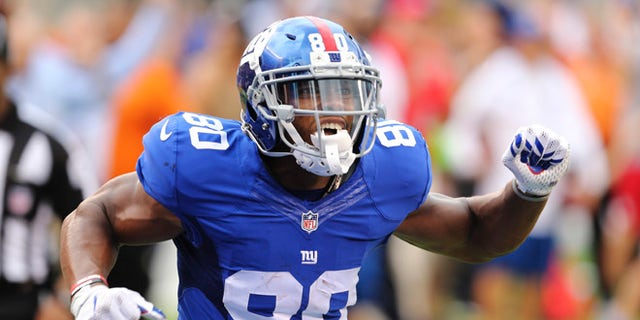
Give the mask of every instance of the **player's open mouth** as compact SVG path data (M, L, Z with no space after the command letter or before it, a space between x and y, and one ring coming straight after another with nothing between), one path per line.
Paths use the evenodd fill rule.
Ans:
M344 128L344 124L333 122L326 122L328 123L323 123L321 124L321 128L324 134L327 135L331 135L336 134L339 130L346 129Z

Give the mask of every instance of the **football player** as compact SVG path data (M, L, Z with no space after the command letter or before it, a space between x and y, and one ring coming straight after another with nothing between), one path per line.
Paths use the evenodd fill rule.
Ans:
M242 105L242 121L233 121L202 114L180 113L169 116L153 126L143 140L145 149L139 158L135 172L116 177L87 199L65 220L62 229L61 258L63 272L72 285L71 311L79 319L112 319L163 318L162 313L136 292L123 288L109 288L105 279L120 247L172 239L177 248L179 280L179 319L346 319L347 308L355 303L359 269L366 254L386 241L392 233L421 248L471 262L485 261L515 249L531 230L552 188L567 169L569 152L567 141L545 128L536 125L519 130L502 158L516 178L494 193L470 198L453 198L429 192L432 181L429 152L423 136L413 128L399 122L383 120L384 108L379 104L380 76L365 52L347 31L332 21L310 16L285 19L272 24L250 42L240 61L236 78Z

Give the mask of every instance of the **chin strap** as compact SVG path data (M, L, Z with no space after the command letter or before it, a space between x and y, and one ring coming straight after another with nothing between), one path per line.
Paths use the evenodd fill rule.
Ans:
M323 153L324 157L306 154L297 150L292 151L294 156L301 167L306 170L317 175L326 176L341 175L347 173L356 158L352 151L351 140L349 133L345 130L340 130L335 135L329 135L321 134L321 138L319 138L317 132L310 136L313 144L316 148L320 148L320 139L322 139Z
M351 138L347 130L338 130L337 134L329 135L322 133L319 139L317 132L311 135L311 139L314 146L320 148L320 138L322 140L322 144L324 147L324 153L326 161L326 166L332 175L339 175L347 173L350 167L353 163L355 159L355 155L352 151Z

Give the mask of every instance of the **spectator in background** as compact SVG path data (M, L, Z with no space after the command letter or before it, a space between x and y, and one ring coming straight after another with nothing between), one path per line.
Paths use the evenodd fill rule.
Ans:
M113 104L114 120L113 140L109 176L114 177L129 171L134 167L138 156L142 149L141 138L147 132L147 128L161 118L178 110L188 109L182 106L184 101L181 97L178 76L170 63L166 63L162 58L153 58L142 65L130 78L125 80L122 87L116 91Z
M602 15L600 6L596 7L592 4L577 5L566 1L555 1L549 8L549 24L550 40L556 54L572 73L575 77L587 104L588 108L594 119L605 146L609 144L611 137L625 106L623 100L625 93L625 74L621 59L615 57L616 52L610 44L609 39L610 35L603 24L606 19L597 16Z
M604 214L600 217L603 229L602 236L602 245L599 252L605 289L605 306L603 312L603 319L613 319L617 320L636 319L640 314L640 256L638 252L640 245L640 151L636 147L636 155L631 159L619 178L614 184L611 191L611 199L607 204ZM636 113L634 121L636 126L640 123L640 117ZM637 137L638 130L634 129Z
M3 15L0 19L0 319L22 320L45 319L72 319L68 310L68 285L62 284L57 259L58 231L61 220L90 193L97 189L97 183L87 166L88 160L78 141L73 140L67 129L58 125L54 119L46 116L42 110L21 104L11 97L6 95L4 89L5 82L10 73L5 19Z
M607 183L607 161L600 136L577 85L569 73L549 52L544 25L534 18L532 9L491 0L470 2L464 9L462 20L465 26L461 33L467 37L462 41L472 65L454 96L446 131L451 147L447 150L451 174L459 181L465 181L472 185L472 193L480 193L495 187L504 177L497 167L476 166L468 159L485 158L496 153L504 142L504 134L522 125L524 120L533 121L552 128L571 138L574 161L570 169L570 178L558 186L559 192L552 197L532 232L522 246L512 253L477 268L473 279L472 296L485 319L538 319L544 317L542 299L542 282L558 252L556 230L560 229L570 211L591 212L590 204L600 196ZM589 220L586 213L580 221Z
M27 57L18 64L19 69L11 76L10 89L19 102L31 104L49 113L60 121L69 124L71 129L89 152L93 166L93 172L101 182L108 178L110 153L113 142L113 112L111 103L117 89L157 48L158 42L166 33L174 0L118 0L78 1L58 0L46 1L28 0L16 2L13 11L17 14L10 20L13 32L35 29L34 35L28 34L29 41L22 40L18 49ZM149 285L148 265L152 254L153 246L124 247L119 253L120 258L111 273L109 281L118 285L133 286L145 293Z
M609 152L612 162L611 166L612 184L607 202L596 218L598 222L600 241L596 247L601 279L601 291L603 298L603 309L598 319L613 319L618 320L637 319L640 315L640 240L640 142L637 138L640 134L640 50L634 43L638 42L640 35L640 5L636 2L616 2L607 7L608 44L615 54L615 61L621 65L626 81L626 97L622 111L611 136L609 147Z
M192 110L197 109L186 97L186 85L183 73L186 65L193 54L188 47L188 30L191 25L198 25L193 21L199 19L194 15L207 16L201 12L208 12L207 8L195 5L196 1L190 0L175 5L174 9L170 15L171 25L158 42L155 50L149 54L147 58L134 68L114 89L113 97L109 101L109 109L113 115L113 133L108 174L109 179L132 170L135 166L139 154L143 150L141 140L149 127L160 119L179 110ZM205 41L204 34L197 39Z
M28 56L11 79L11 89L18 100L41 107L65 123L74 123L72 129L81 139L94 161L99 178L104 182L107 174L106 170L111 132L111 114L108 105L114 90L128 75L144 61L155 48L167 25L167 15L170 8L170 1L156 0L75 1L57 0L43 2L36 0L20 2L15 10L33 19L11 19L16 29L21 30L26 22L37 21L42 35L33 38L34 43L26 44L28 52L22 52Z
M637 43L638 17L638 3L623 1L591 2L577 4L569 1L554 1L548 7L550 20L549 31L556 54L575 76L581 88L605 146L609 160L609 172L611 183L593 214L593 256L600 282L591 282L591 287L598 288L605 310L601 312L605 319L630 319L639 312L640 294L637 284L640 280L640 274L633 261L637 255L638 238L634 228L636 218L635 207L640 191L633 181L638 177L635 157L638 152L637 140L628 138L640 135L638 116L635 110L639 100L634 96L637 86L638 59L632 55L639 52L632 43ZM557 294L548 298L555 305L559 305Z
M190 108L206 113L221 117L232 119L240 119L240 114L236 108L237 102L236 84L228 80L236 75L236 66L247 42L241 21L238 17L238 9L224 2L214 2L197 12L188 31L181 60L183 87L186 95L191 104Z

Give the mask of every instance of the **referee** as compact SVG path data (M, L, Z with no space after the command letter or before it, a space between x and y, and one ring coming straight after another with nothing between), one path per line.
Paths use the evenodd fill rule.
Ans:
M5 94L6 81L9 70L8 62L6 26L4 16L0 17L0 239L0 319L23 320L33 320L38 312L52 316L56 311L62 313L66 312L65 298L53 299L54 285L59 276L57 256L58 243L56 221L60 221L77 206L93 186L85 182L93 183L93 179L78 174L91 171L80 166L87 161L63 139L62 129L38 112L29 113L26 107L16 105L12 99Z

